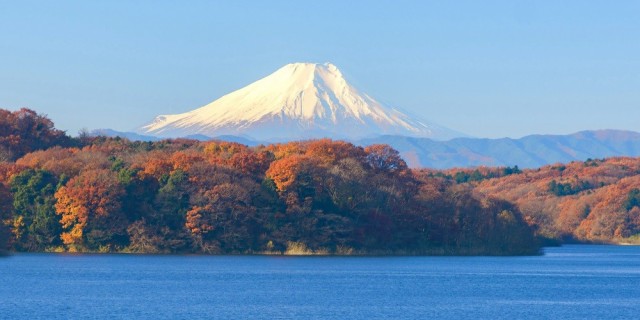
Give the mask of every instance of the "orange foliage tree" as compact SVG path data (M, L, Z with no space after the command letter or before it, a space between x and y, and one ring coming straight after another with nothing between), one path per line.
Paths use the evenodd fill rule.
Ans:
M55 207L57 214L61 215L61 223L64 229L61 237L64 243L72 250L84 249L97 250L102 246L112 244L121 246L127 244L122 238L126 233L127 221L121 210L120 198L124 195L124 190L112 172L108 170L92 170L83 172L78 176L73 178L56 192L55 196L57 201Z

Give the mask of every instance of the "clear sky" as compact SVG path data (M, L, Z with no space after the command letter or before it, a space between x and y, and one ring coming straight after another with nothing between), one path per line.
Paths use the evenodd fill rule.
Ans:
M155 115L188 111L250 83L291 62L331 62L338 66L352 84L375 98L445 126L479 137L516 137L536 133L564 134L586 129L612 128L640 131L640 1L514 1L183 1L0 1L0 108L15 109L26 106L51 117L58 127L75 135L80 128L107 128L129 131L152 119Z

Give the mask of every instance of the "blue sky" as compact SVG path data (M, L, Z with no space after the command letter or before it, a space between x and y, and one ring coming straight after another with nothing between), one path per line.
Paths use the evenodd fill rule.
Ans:
M535 133L564 134L586 129L614 128L640 131L640 1L364 1L104 1L0 1L0 108L28 107L49 115L61 129L75 135L80 128L110 128L128 131L152 119L155 115L188 111L259 79L290 62L333 62L355 86L379 100L445 126L479 137L518 137Z

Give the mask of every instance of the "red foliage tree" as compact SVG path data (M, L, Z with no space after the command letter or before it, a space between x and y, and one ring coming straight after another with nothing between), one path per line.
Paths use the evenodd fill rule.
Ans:
M45 116L41 115L30 109L23 108L13 112L4 109L0 109L0 161L5 160L14 160L32 151L44 149L57 145L67 146L71 144L71 140L63 131L55 129L52 121Z

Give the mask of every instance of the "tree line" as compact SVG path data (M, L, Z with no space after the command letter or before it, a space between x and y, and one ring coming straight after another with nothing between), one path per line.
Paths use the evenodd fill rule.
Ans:
M0 240L3 246L15 251L32 251L246 254L318 253L338 254L536 254L540 248L518 208L509 202L476 195L473 190L442 177L409 169L396 150L386 145L374 145L363 148L347 142L324 139L249 147L232 142L178 139L155 142L134 142L119 138L89 137L72 138L55 128L49 119L28 109L0 112L0 148L5 156L0 163Z

